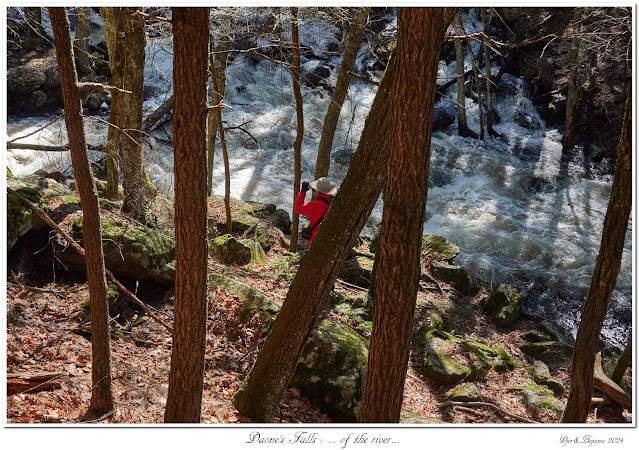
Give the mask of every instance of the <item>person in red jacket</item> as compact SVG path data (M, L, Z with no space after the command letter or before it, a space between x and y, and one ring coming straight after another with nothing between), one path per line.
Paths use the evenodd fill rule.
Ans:
M301 189L296 198L294 207L296 213L309 217L311 232L311 236L309 240L309 244L312 242L319 228L320 223L327 211L337 188L333 185L328 177L322 177L312 182L303 182ZM309 202L305 203L306 192L310 189L319 192L317 196Z

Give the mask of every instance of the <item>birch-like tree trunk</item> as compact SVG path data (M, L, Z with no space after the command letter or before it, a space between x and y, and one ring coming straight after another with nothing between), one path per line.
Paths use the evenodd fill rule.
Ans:
M296 138L294 142L294 182L293 205L297 195L300 190L301 180L301 147L304 131L303 101L301 91L300 79L301 63L298 24L298 9L295 7L291 7L291 12L293 17L292 22L293 60L292 75L293 87L296 104L296 115L297 119L296 134ZM299 215L293 207L292 216L292 229L289 252L297 252L297 245L299 229Z

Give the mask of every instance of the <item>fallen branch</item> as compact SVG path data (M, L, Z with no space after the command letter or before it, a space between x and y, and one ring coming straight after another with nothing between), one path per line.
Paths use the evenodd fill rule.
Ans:
M60 152L64 152L69 151L68 145L59 146L43 145L37 144L23 143L7 142L6 147L8 150L13 149L35 150L37 151ZM105 148L101 146L88 145L88 150L93 151L105 152Z
M346 287L352 288L353 290L360 291L364 292L368 290L368 289L355 285L349 283L342 280L338 278L336 281Z
M459 406L468 408L479 407L487 407L492 409L496 411L505 416L509 417L528 423L540 423L524 417L513 414L491 403L485 402L465 402L447 401L439 404L440 407L452 407Z
M437 285L437 287L442 295L444 295L444 291L443 289L437 280L431 276L428 272L423 272L423 276L424 275L430 279L431 281Z
M356 79L372 85L379 86L380 83L378 82L365 77L354 73L353 72L349 72L350 76Z
M7 373L7 395L9 396L14 395L19 393L36 392L44 390L50 390L58 388L62 385L60 381L53 381L63 375L63 373L57 372L36 372L34 373Z
M147 132L163 117L172 109L173 105L173 95L172 95L164 102L153 112L146 117L142 123L141 129L143 132Z
M26 206L33 211L40 217L53 229L65 239L74 250L84 258L85 256L85 251L70 235L63 230L41 209L24 197L11 188L7 187L9 194L14 195ZM106 276L117 286L120 291L128 297L148 314L153 319L158 323L163 326L172 334L172 328L158 316L146 305L118 281L110 270L105 269Z
M629 395L620 387L604 374L601 364L601 354L600 352L595 356L594 371L594 387L607 396L613 401L621 406L630 412L632 412L632 397Z

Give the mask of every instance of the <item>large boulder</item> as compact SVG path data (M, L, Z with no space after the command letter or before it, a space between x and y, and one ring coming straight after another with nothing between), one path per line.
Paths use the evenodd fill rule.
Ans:
M527 343L519 346L523 353L536 359L542 361L552 368L563 367L569 368L571 365L573 348L566 344L556 341L540 341L542 342Z
M458 246L450 242L444 236L430 235L422 235L422 253L434 255L439 257L451 264L460 251Z
M104 257L106 267L119 277L140 281L152 281L164 286L173 286L175 279L175 251L173 238L154 229L117 220L102 218L101 222ZM55 255L64 263L79 266L84 264L84 260L74 251L69 248ZM78 216L73 222L71 228L71 234L74 239L81 242L83 238L83 216Z
M338 324L325 320L319 320L315 326L300 358L290 385L298 388L313 404L317 406L333 420L339 422L356 422L363 391L363 386L368 358L368 341L355 332L352 328L344 324Z
M480 307L489 314L495 323L500 326L506 326L511 324L519 317L525 297L513 287L501 283L489 296L480 302Z
M561 417L565 409L565 405L555 397L553 392L539 385L532 380L529 379L519 386L520 391L517 396L525 405L535 411L542 413L548 413L552 414L557 418Z
M483 401L483 397L477 386L473 383L464 383L458 387L450 394L448 398L452 401L469 402L478 402Z
M247 264L251 263L264 264L267 262L266 256L259 242L252 239L237 239L230 234L226 234L210 240L210 250L212 254L224 263L230 263Z

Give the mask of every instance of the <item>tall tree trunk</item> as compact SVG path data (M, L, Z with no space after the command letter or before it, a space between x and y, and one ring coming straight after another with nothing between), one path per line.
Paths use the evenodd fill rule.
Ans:
M291 7L291 12L293 17L292 24L293 58L292 77L294 94L296 102L297 123L296 138L294 142L294 185L293 202L299 192L301 183L301 147L304 131L303 101L301 91L300 79L301 63L298 24L298 11L296 7ZM289 251L293 253L297 251L297 245L299 229L299 215L293 207L292 216L292 231Z
M219 107L220 108L214 108L214 112L216 116L217 131L219 132L221 145L223 154L223 160L225 175L225 193L224 198L226 214L226 233L232 233L232 219L230 203L230 170L229 159L226 142L224 129L221 112L223 108ZM212 78L215 91L219 92L221 88L218 83L219 83L220 79L217 74L217 69L215 65L212 68L213 72L213 76Z
M89 50L89 39L91 32L90 26L91 8L89 7L77 7L76 31L74 43L74 52L76 56L76 66L79 75L87 75L93 72Z
M351 75L360 46L361 40L370 8L366 7L356 8L356 10L353 15L352 22L344 47L343 55L337 79L325 117L317 155L317 160L315 172L315 180L328 175L332 145L341 109L347 94L350 83Z
M464 137L471 137L478 138L478 135L469 129L467 123L465 101L464 78L465 78L464 71L463 40L459 39L454 39L454 45L456 58L457 80L457 105L458 127L458 135ZM458 11L453 20L455 32L456 35L461 36L465 34L462 20L461 11Z
M121 127L121 99L123 94L117 90L112 90L109 121L110 125L107 132L106 160L107 166L107 181L106 198L112 200L116 200L119 196L120 160L121 136L120 125ZM109 57L109 65L111 73L111 85L122 88L123 60L122 51L117 34L116 8L110 7L101 7L100 10L104 25L104 29Z
M574 13L573 22L571 28L573 35L571 54L569 65L570 69L568 80L566 107L566 115L564 129L564 134L562 139L563 151L567 152L572 145L574 140L576 107L578 102L578 89L577 85L578 71L580 60L580 36L582 8L575 8Z
M487 123L487 131L489 136L500 137L500 134L495 131L493 127L493 116L492 93L492 85L493 83L491 69L491 53L488 41L488 37L490 33L490 22L487 17L486 8L479 8L485 36L483 40L483 43L485 55L485 67L486 89L486 95L487 109L486 113Z
M287 294L286 299L252 369L231 400L240 413L260 422L268 422L276 410L327 296L331 290L343 264L355 243L381 192L385 181L389 150L389 125L387 113L390 86L393 78L395 63L392 57L379 87L364 127L358 148L351 161L349 169L313 242L303 259Z
M65 119L74 174L80 196L83 213L83 237L85 252L87 278L91 303L92 380L92 387L89 414L102 414L112 411L114 407L111 389L111 361L109 335L109 322L105 268L101 238L101 229L97 194L91 171L83 128L81 98L77 85L77 78L75 70L68 18L64 8L48 8L54 37L64 105Z
M628 339L626 346L623 351L617 362L612 374L610 378L613 382L619 385L621 384L621 381L626 370L632 362L632 334Z
M121 99L121 127L126 130L122 136L122 159L124 202L123 209L139 220L144 222L154 190L146 174L144 159L142 125L142 114L144 79L145 46L144 17L134 15L136 8L131 7L119 8L116 13L118 29L123 31L124 37L120 34L124 64L122 80L123 86L132 93L126 93Z
M386 185L384 191L384 207L379 246L375 259L379 261L377 270L384 274L384 283L375 283L375 303L373 325L363 398L360 411L360 422L399 422L413 326L413 319L420 274L420 254L428 184L429 161L439 55L447 24L444 20L444 8L399 8L397 45L393 56L398 67L391 88L389 111L391 125L390 152ZM420 115L414 111L424 111Z
M601 244L589 290L584 306L573 352L570 395L562 419L562 423L584 423L587 419L593 387L593 370L599 337L620 268L621 260L632 202L632 141L631 98L627 98L621 136L617 152L617 159L611 195L603 227Z
M231 39L227 34L219 38L217 43L214 47L215 51L210 57L210 76L213 77L216 72L218 89L214 89L211 97L213 105L219 104L225 98L226 78L226 72L229 48ZM213 177L214 159L215 145L218 127L217 118L218 116L215 111L210 110L208 115L207 122L207 196L213 195L212 183ZM229 13L224 31L231 32L234 19L233 15Z
M206 93L209 32L209 8L172 8L174 40L174 114L173 118L174 140L176 274L175 299L175 318L165 422L199 422L201 415L207 311L207 286L206 165Z

